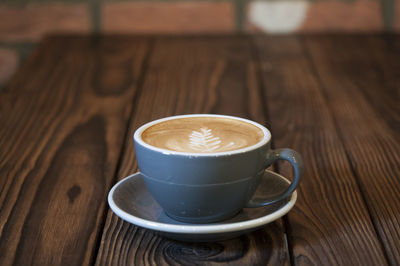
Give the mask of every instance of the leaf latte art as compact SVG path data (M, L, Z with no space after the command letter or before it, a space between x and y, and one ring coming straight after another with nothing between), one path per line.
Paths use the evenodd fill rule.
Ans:
M264 137L264 133L261 129L254 125L241 120L222 117L204 116L198 117L189 117L166 120L155 124L144 130L141 136L144 142L150 145L160 148L173 151L195 153L210 153L232 151L254 145L261 141Z
M200 128L200 132L194 130L190 136L190 142L189 146L193 148L191 149L197 150L201 152L212 152L215 150L220 148L221 141L219 137L214 137L214 136L211 129L204 128ZM226 148L235 144L232 142L228 143L225 148Z

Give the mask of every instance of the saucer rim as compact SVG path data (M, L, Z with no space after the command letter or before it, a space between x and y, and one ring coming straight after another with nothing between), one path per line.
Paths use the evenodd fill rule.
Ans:
M115 184L111 189L108 195L108 203L112 211L119 217L124 220L137 226L156 231L172 233L187 234L205 234L226 233L245 230L259 227L278 219L289 212L293 207L297 199L297 191L295 190L292 194L289 201L284 204L277 210L267 215L255 219L251 219L244 221L224 224L223 221L217 224L183 224L185 225L175 224L163 223L145 219L135 216L125 211L118 207L113 198L116 188L120 186L131 178L136 178L140 176L141 172L137 172L124 178ZM290 185L290 181L281 175L269 170L264 170L267 172L280 177Z

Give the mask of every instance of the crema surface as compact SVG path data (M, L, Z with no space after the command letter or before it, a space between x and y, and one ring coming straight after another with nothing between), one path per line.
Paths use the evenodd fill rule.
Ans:
M264 136L263 131L254 125L246 122L234 119L217 117L189 117L185 118L180 118L164 121L151 126L144 131L141 136L143 141L153 146L173 151L195 153L210 153L232 151L254 145L261 141Z

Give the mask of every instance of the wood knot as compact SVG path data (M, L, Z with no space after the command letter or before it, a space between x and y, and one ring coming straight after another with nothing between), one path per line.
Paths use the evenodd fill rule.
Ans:
M177 264L188 265L194 261L203 262L213 262L224 263L236 261L240 260L245 255L248 250L248 240L246 236L242 236L242 237L231 240L218 242L202 243L198 243L170 242L164 249L164 254L170 259L174 260ZM232 253L232 247L236 251Z
M67 195L69 199L69 201L72 205L74 201L77 197L78 197L81 192L81 190L80 186L76 185L73 186L67 191Z
M216 243L191 243L175 242L171 242L171 244L166 247L165 252L168 256L178 262L193 261L206 261L213 257L217 256L224 250L223 246Z

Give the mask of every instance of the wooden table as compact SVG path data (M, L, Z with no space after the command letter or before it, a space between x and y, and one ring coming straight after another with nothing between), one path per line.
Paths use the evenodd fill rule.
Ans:
M161 265L165 264L296 265L400 265L400 98L400 35L321 36L283 36L279 37L247 36L160 37L126 36L91 37L79 36L54 36L45 39L23 65L0 96L0 265ZM192 244L172 241L125 222L111 212L106 201L108 191L119 180L137 171L132 134L141 124L158 118L185 113L217 113L244 117L266 125L273 133L273 147L292 147L303 155L306 171L298 192L298 202L287 216L256 231L235 239L221 242ZM285 175L291 176L291 168L286 164L279 164L275 170Z

